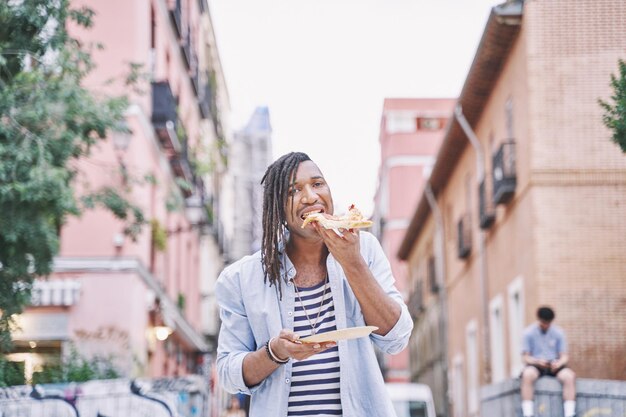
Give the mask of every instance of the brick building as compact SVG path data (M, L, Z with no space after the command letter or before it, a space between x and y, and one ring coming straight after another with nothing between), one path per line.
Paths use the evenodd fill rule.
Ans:
M626 157L610 139L610 132L604 127L598 99L610 97L610 75L616 73L618 58L625 58L626 3L620 0L590 1L513 1L493 8L455 110L455 117L448 129L424 194L419 202L398 255L409 262L412 302L420 305L412 372L419 372L439 349L447 350L447 369L439 370L441 378L449 377L452 414L457 417L480 415L479 387L518 375L521 366L520 339L524 327L534 322L536 306L547 304L555 308L559 325L568 333L571 366L581 378L622 379L626 373L626 263L623 256L626 250ZM430 290L439 283L437 293Z

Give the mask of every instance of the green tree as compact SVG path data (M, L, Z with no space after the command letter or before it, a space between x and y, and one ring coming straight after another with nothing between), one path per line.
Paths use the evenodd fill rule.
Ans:
M71 9L68 0L34 0L8 1L0 1L0 352L10 349L10 332L13 325L11 315L20 313L30 298L30 290L34 277L51 274L53 256L57 254L59 246L59 231L68 216L80 214L83 210L97 205L109 208L115 216L126 221L128 234L135 237L144 221L141 211L131 204L113 187L97 190L90 195L78 197L72 187L77 174L76 160L89 154L91 146L112 131L122 129L127 101L125 97L101 97L82 87L82 81L93 67L88 50L68 34L67 27L69 23L87 28L92 24L93 12L87 8Z
M626 62L620 59L618 63L619 69L619 76L611 75L611 86L614 94L611 97L612 103L599 100L600 106L604 109L603 120L604 124L612 131L612 140L619 145L623 152L626 153Z

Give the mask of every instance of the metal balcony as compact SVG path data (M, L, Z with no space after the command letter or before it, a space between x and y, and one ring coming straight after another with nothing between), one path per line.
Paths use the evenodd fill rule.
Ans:
M208 82L206 82L201 86L199 96L198 102L201 115L203 119L207 119L211 117L211 101L212 91Z
M216 98L215 83L211 81L211 74L205 71L204 76L204 80L201 84L199 93L198 102L202 118L207 119L211 118L214 124L217 117L217 107Z
M170 164L175 175L185 181L190 187L180 187L186 197L190 197L193 193L193 173L190 166L189 162L185 156L177 154L170 158Z
M182 31L182 0L175 0L173 6L170 10L170 16L174 27L178 37L181 37Z
M479 188L479 215L480 225L481 229L486 229L490 228L493 224L496 218L495 211L495 207L492 199L488 198L490 189L489 179L486 178L480 183Z
M170 151L177 153L181 151L180 141L177 135L177 129L178 119L176 109L177 105L176 100L172 93L169 82L165 81L159 82L152 82L152 122L159 140L164 149Z
M471 228L470 217L468 213L467 213L462 216L457 225L458 239L457 241L458 245L458 257L462 259L466 259L470 255L471 251Z
M499 149L493 157L493 200L495 204L505 204L509 202L515 194L516 184L516 155L515 142L511 140L501 144Z

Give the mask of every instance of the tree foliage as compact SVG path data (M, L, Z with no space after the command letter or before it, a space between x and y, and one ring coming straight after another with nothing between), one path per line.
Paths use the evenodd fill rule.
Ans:
M76 160L89 154L90 148L113 130L120 130L128 100L124 97L99 96L82 87L82 81L93 67L88 50L68 34L67 23L89 28L92 23L93 11L86 9L70 10L69 0L0 1L0 350L5 351L10 347L11 316L20 313L30 298L30 288L34 277L51 274L53 257L58 253L60 229L68 215L79 215L84 209L99 205L109 208L116 217L127 221L127 234L136 235L144 221L142 213L112 187L96 191L91 195L77 198L72 182L77 176Z
M604 109L603 120L604 124L612 131L612 140L619 145L622 151L626 153L626 62L619 59L619 76L611 75L611 85L613 92L611 99L612 103L599 100L600 106Z

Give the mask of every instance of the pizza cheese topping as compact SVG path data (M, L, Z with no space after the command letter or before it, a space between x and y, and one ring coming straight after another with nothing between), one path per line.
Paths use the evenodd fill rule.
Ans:
M371 220L364 219L362 214L352 203L347 214L340 216L331 215L317 211L308 213L305 216L302 228L303 228L308 224L315 221L327 229L345 229L364 228L371 227L373 223Z

